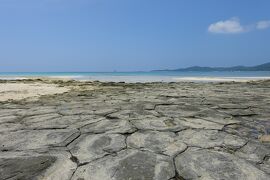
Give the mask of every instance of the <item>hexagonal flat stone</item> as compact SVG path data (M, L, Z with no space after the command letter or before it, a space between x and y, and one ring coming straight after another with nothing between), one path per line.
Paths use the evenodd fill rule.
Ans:
M79 179L104 180L118 180L139 179L146 180L150 179L161 180L167 180L175 176L175 172L173 162L170 158L162 155L158 155L150 152L145 152L134 150L126 150L118 153L117 156L107 156L101 159L92 162L84 166L80 166L75 173L72 179L75 180Z
M0 161L0 175L1 179L33 179L44 171L56 161L56 157L46 156L39 156L35 157L27 157L21 158L23 157L9 158L1 158Z
M182 104L184 105L160 105L155 108L156 111L166 116L171 117L189 117L195 115L201 109L197 106L190 105L186 104Z
M2 107L0 110L0 117L5 117L14 116L22 111L25 111L25 109L9 109L11 108L5 109Z
M194 146L204 148L220 147L222 146L228 148L237 149L243 146L247 141L237 136L229 134L215 130L199 130L187 129L189 130L185 130L178 133L178 139L183 142L191 146Z
M52 114L57 112L56 108L54 107L56 106L34 106L29 109L22 110L17 112L16 114L22 116L33 116L45 114Z
M245 146L238 150L235 154L240 157L252 162L257 163L258 163L262 162L265 157L265 156L270 155L270 148L265 146L264 145L264 144L258 142L254 142L250 141L252 142L248 142Z
M99 101L95 102L97 101L92 102L89 106L89 104L84 105L80 102L76 102L75 104L63 104L62 106L58 107L59 113L63 114L64 115L95 115L93 114L100 115L104 115L115 112L117 110L113 108L109 106L109 107L105 105L103 101L99 100Z
M77 136L79 135L79 134L78 130L74 130L70 129L66 130L58 129L60 130L25 130L13 132L6 133L1 135L0 138L0 150L23 150L32 149L47 148L53 146L64 146Z
M229 114L233 116L252 116L258 114L248 109L242 110L244 109L223 109L218 111L223 112Z
M184 151L187 147L186 144L176 140L175 137L176 136L174 133L170 132L149 131L148 131L143 131L139 132L136 132L131 135L127 138L127 143L128 147L131 147L139 149L143 149L151 151L162 154L165 154L170 156L174 156L179 153Z
M264 160L264 161L259 164L260 169L265 172L269 174L270 174L270 158L268 155Z
M0 133L7 133L11 131L15 131L22 130L26 128L23 124L17 123L0 123Z
M97 122L92 123L88 125L84 126L80 129L82 133L105 133L103 132L110 133L130 133L135 131L136 130L127 120L111 119L105 119L105 118Z
M165 117L160 117L146 116L145 118L136 120L131 120L131 121L138 129L143 130L149 130L166 131L177 131L185 129L186 127L182 125L179 121L175 121L171 118Z
M236 157L228 153L221 152L208 150L198 149L192 149L190 150L178 155L175 159L175 164L177 172L180 177L184 179L193 179L226 180L230 180L234 179L243 180L252 180L256 179L265 180L269 180L270 176L244 160Z
M99 121L102 118L92 115L71 115L69 116L63 116L36 122L28 123L30 122L25 123L26 129L54 129L59 128L57 129L64 128L71 128L76 129L74 128L79 128L85 125Z
M180 124L185 127L200 129L212 129L221 130L224 126L224 125L217 123L209 121L199 118L183 118L181 119L175 119L175 121L179 121L179 125Z
M109 117L111 119L122 119L139 118L144 118L145 116L156 115L160 115L155 111L153 111L143 110L142 107L129 107L132 109L126 110L121 110L117 112L110 114L106 117Z
M217 107L221 109L248 109L249 107L250 106L239 104L228 103L226 104L218 104Z
M50 114L44 114L38 115L28 116L22 119L21 122L22 123L28 126L29 125L33 124L34 123L41 123L52 120L56 118L58 118L62 116L56 113L52 113Z
M0 158L0 179L9 179L13 180L18 179L22 180L35 179L39 180L50 179L54 179L65 180L70 179L77 166L76 164L70 160L70 154L64 151L60 152L53 151L53 152L42 154L31 152L26 153L24 152L5 152L1 153Z
M8 123L13 122L11 123L18 121L17 118L18 120L18 116L12 115L8 115L6 116L0 116L0 123Z
M77 157L77 160L78 158L80 164L86 163L102 157L108 154L120 151L121 150L126 147L125 140L126 139L124 135L116 134L104 134L90 135L84 134L69 145L68 147L73 156Z
M223 113L213 109L204 109L204 110L197 112L195 116L197 118L206 120L217 123L224 125L232 124L236 124L242 122L238 120L237 119L232 117L232 116L225 113Z

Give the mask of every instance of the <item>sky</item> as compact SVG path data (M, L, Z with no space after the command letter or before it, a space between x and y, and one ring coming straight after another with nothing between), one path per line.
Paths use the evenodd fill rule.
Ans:
M205 66L216 66L253 65L270 62L270 0L158 0L0 0L0 72L59 72L66 71L70 72L91 71L145 71L159 69L174 69L196 65Z

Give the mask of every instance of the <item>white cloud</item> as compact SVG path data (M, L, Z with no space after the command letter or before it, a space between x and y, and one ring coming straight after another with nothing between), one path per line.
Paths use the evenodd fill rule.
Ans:
M260 30L266 29L270 27L270 21L269 20L267 21L261 21L257 22L256 28Z
M223 21L219 21L210 25L208 28L208 31L212 33L217 33L230 34L234 34L244 32L246 31L245 27L243 27L240 23L240 22L238 18L231 18L231 19Z
M256 23L250 24L245 26L241 24L239 19L237 18L231 18L231 19L223 21L219 21L210 25L208 28L208 31L212 33L217 33L230 34L234 34L251 31L256 30L261 30L265 29L270 28L270 20L265 20L259 21Z

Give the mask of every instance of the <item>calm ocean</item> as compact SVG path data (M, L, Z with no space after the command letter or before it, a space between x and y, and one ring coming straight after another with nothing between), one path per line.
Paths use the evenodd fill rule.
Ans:
M109 81L113 81L120 82L118 81L135 82L141 82L168 81L166 82L173 81L178 81L182 79L207 79L205 78L228 79L270 79L270 71L243 71L221 72L216 71L212 72L196 72L198 71L190 72L164 71L152 71L150 72L0 72L0 79L14 79L28 77L38 77L69 78L77 80L92 80Z

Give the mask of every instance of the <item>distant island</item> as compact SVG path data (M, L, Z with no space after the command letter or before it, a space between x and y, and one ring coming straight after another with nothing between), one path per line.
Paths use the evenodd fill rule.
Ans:
M265 63L260 65L254 66L242 66L224 67L208 67L194 66L185 68L181 68L172 70L152 70L155 71L201 71L199 72L203 71L207 72L212 71L270 71L270 61L269 63Z

